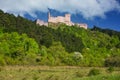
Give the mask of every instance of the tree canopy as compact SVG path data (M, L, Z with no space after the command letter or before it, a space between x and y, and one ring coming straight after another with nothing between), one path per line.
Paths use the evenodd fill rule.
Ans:
M95 26L93 29L88 29L86 30L82 28L80 28L76 26L69 26L62 24L56 25L56 28L49 27L36 25L35 21L31 21L22 17L18 15L17 17L12 14L4 13L4 12L0 10L0 59L0 64L31 64L50 65L69 65L88 66L107 66L112 64L109 64L113 62L110 61L114 60L113 64L111 65L114 66L114 63L119 63L120 61L118 57L120 56L120 32L115 31L106 29L102 29ZM76 57L76 52L79 53ZM117 57L117 59L115 55L119 56ZM81 59L80 55L81 56L83 57Z

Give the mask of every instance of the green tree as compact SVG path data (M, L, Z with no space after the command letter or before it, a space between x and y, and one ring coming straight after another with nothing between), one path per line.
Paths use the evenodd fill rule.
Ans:
M32 63L30 62L33 58L35 60L37 55L39 52L39 47L37 43L36 43L34 39L30 38L27 38L29 37L25 34L19 35L18 33L14 32L12 33L5 33L1 34L0 32L0 55L4 57L2 58L1 56L1 61L4 61L4 63L9 64L17 64L21 63L21 64L25 62L27 62ZM0 64L2 64L1 62Z

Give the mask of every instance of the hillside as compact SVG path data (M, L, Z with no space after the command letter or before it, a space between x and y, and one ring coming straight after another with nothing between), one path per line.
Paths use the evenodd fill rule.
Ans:
M36 25L35 22L28 20L20 16L15 17L13 14L4 13L3 11L0 11L0 38L0 43L2 43L6 40L7 40L11 42L13 41L8 40L9 36L12 38L11 35L15 32L17 32L18 36L23 36L21 35L26 34L28 35L24 38L33 39L33 42L37 44L36 45L35 47L33 43L33 45L28 45L32 47L30 48L36 50L36 52L32 52L30 53L28 50L28 54L32 54L32 55L26 57L26 54L25 52L17 50L20 48L15 48L14 47L15 51L9 51L6 53L11 54L15 53L14 57L10 55L7 55L7 59L10 58L9 61L7 61L3 58L6 56L4 51L6 50L1 47L9 48L15 46L13 45L9 45L11 47L6 47L8 45L2 45L0 44L0 51L4 50L2 51L4 52L0 52L0 64L3 65L13 65L19 64L21 65L26 64L28 65L30 61L35 65L68 65L87 66L120 66L120 32L112 31L113 33L110 32L105 30L94 28L91 31L90 29L86 30L82 28L78 28L77 26L67 26L63 24L59 25L60 26L56 29L51 28L49 27ZM20 55L17 54L25 54L25 55L21 55L25 58L22 60L18 59L22 56ZM24 43L21 47L24 47L23 50L26 50L25 45ZM21 41L21 39L17 38L16 40ZM11 60L16 60L16 62L12 62ZM26 60L28 62L27 63L22 61ZM10 34L7 38L6 34ZM30 57L33 55L36 54L35 55L34 57ZM39 46L38 48L37 46L38 44ZM3 43L5 44L7 44L8 43Z

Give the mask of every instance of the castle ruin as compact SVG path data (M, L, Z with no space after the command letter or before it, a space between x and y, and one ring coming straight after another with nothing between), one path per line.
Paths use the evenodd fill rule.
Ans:
M48 13L48 22L45 22L39 19L37 19L36 24L40 25L41 27L41 25L48 26L48 23L52 23L56 24L59 23L63 23L69 26L77 25L79 27L83 27L81 28L87 29L87 24L82 24L84 23L80 24L82 23L73 23L71 20L71 15L69 14L65 14L65 16L60 16L54 17L49 14L51 13Z

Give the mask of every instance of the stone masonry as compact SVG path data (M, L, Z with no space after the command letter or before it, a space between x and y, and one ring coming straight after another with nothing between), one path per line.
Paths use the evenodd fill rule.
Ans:
M71 15L69 14L65 14L65 16L61 16L53 17L49 14L51 13L48 13L48 22L44 22L44 21L38 19L36 20L36 24L39 24L41 27L41 25L48 26L48 23L55 23L55 24L59 23L63 23L69 26L76 25L85 29L87 29L87 24L83 24L82 22L82 24L78 23L73 23L71 20Z

